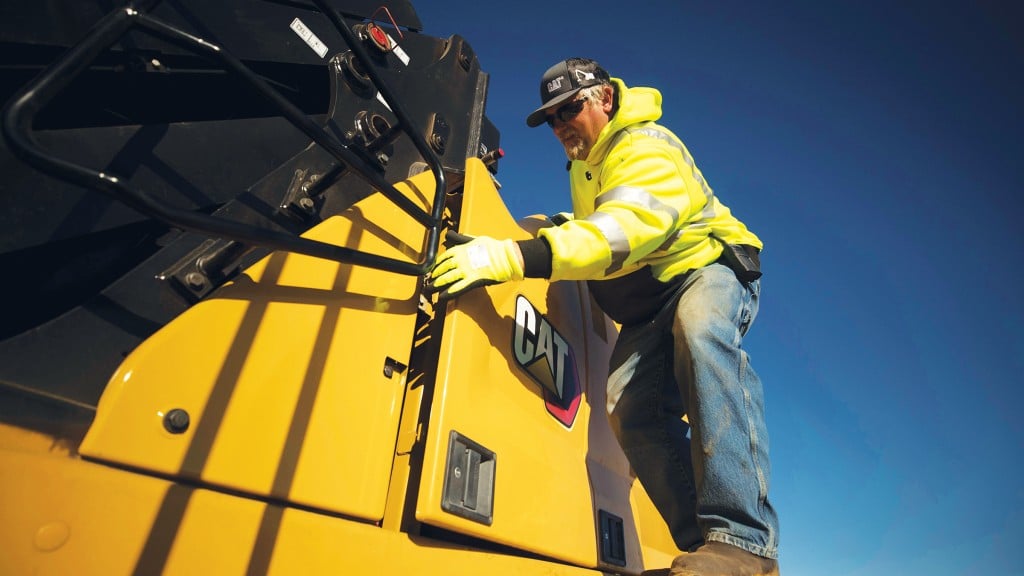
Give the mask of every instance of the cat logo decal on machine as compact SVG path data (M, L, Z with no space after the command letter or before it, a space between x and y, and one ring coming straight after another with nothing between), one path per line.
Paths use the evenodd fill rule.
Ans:
M513 339L514 355L516 362L544 391L547 410L564 426L571 427L579 407L581 392L574 353L568 342L534 306L523 295L518 295L516 301L515 323Z

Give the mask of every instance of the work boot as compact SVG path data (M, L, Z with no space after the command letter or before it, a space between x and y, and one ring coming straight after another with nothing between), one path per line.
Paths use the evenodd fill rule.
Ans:
M778 566L776 560L762 557L746 551L738 547L723 543L712 541L700 546L695 552L678 556L674 561L672 567L667 573L671 576L778 576Z

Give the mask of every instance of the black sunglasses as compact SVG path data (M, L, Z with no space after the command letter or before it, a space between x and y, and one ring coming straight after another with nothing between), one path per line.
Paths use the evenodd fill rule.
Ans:
M546 116L545 120L549 127L554 127L555 118L564 123L569 122L581 113L586 102L587 98L583 97L572 101L558 108L553 115Z

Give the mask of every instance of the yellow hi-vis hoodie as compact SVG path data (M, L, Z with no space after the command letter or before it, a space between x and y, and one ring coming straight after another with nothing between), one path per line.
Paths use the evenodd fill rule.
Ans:
M556 227L542 229L539 234L551 248L551 280L591 280L590 287L603 310L616 321L627 324L644 321L656 312L690 271L711 264L720 258L724 243L749 245L761 250L763 243L718 200L683 143L669 130L655 123L661 116L661 93L654 88L627 87L621 79L612 78L619 100L616 113L600 133L586 160L571 161L570 180L574 219Z

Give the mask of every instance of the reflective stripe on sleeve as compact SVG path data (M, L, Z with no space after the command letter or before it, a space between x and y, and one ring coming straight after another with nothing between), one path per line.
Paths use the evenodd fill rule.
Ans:
M611 253L611 262L604 274L611 274L621 269L630 253L630 247L628 239L620 224L610 215L600 212L596 212L584 218L599 230L609 245Z

